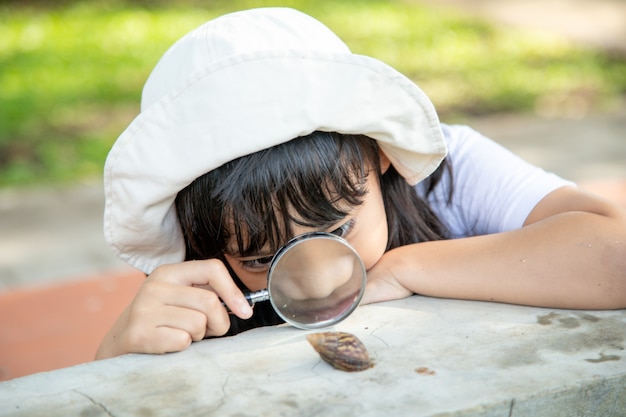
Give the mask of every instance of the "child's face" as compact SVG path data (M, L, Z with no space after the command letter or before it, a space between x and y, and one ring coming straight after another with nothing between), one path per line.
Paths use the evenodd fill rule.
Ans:
M367 177L367 192L362 204L350 210L347 216L329 229L322 230L314 229L292 224L295 235L313 231L323 231L339 235L349 242L359 254L365 266L369 270L380 259L384 252L387 244L387 225L385 211L379 181L373 173ZM251 256L241 257L225 254L225 258L246 287L253 291L257 291L267 287L267 271L273 253L263 251ZM328 285L340 285L340 282L334 283L322 283Z

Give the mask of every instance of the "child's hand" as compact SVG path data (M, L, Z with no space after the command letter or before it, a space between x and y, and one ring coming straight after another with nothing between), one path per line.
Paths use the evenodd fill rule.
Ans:
M151 274L140 288L132 302L125 310L105 337L98 350L96 358L101 359L129 353L163 353L183 350L189 346L192 341L198 341L208 336L219 336L225 334L230 326L229 314L221 301L222 299L234 314L241 318L249 318L252 314L252 309L220 260L212 259L200 261L193 261L161 266Z
M401 283L402 276L404 271L402 270L403 260L401 252L403 247L386 252L380 259L367 273L367 283L365 292L361 302L363 304L406 298L414 293Z

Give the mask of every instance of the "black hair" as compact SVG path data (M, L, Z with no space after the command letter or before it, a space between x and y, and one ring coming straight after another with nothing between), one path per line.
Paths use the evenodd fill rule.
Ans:
M426 202L391 165L383 175L381 171L379 151L376 141L366 136L317 131L284 143L231 161L199 177L177 194L175 204L185 242L186 260L216 258L224 259L223 254L231 252L245 257L257 253L267 244L273 252L293 236L292 224L319 228L330 227L345 217L349 208L359 206L367 193L367 175L376 175L380 183L388 222L388 249L422 241L446 239L446 229ZM426 180L425 186L428 194L440 180L444 169L451 169L446 161ZM240 280L234 277L239 286L246 290Z
M198 178L179 193L176 199L177 211L185 241L187 259L203 259L217 257L228 250L234 235L237 246L232 252L244 256L255 254L267 243L274 252L292 236L292 224L312 227L331 226L346 216L346 204L351 207L358 206L367 192L366 179L370 170L379 171L378 150L374 141L356 136L341 136L330 133L318 132L233 160Z

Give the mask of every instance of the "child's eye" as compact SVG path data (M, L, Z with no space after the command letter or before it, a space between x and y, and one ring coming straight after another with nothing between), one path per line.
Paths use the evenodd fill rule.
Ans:
M329 233L334 234L340 237L345 237L350 234L354 227L355 222L353 218L338 228Z
M259 271L266 270L269 266L273 257L269 256L267 257L258 258L249 260L241 261L242 266L248 270Z

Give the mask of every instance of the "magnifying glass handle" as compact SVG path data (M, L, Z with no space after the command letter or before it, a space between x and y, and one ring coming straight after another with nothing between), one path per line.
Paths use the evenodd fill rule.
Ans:
M253 292L244 293L244 296L248 302L250 306L254 306L255 303L269 300L269 291L266 289ZM222 301L222 304L227 310L230 314L232 312L228 306Z
M246 293L244 295L249 304L252 306L258 302L270 300L268 288L254 292Z

